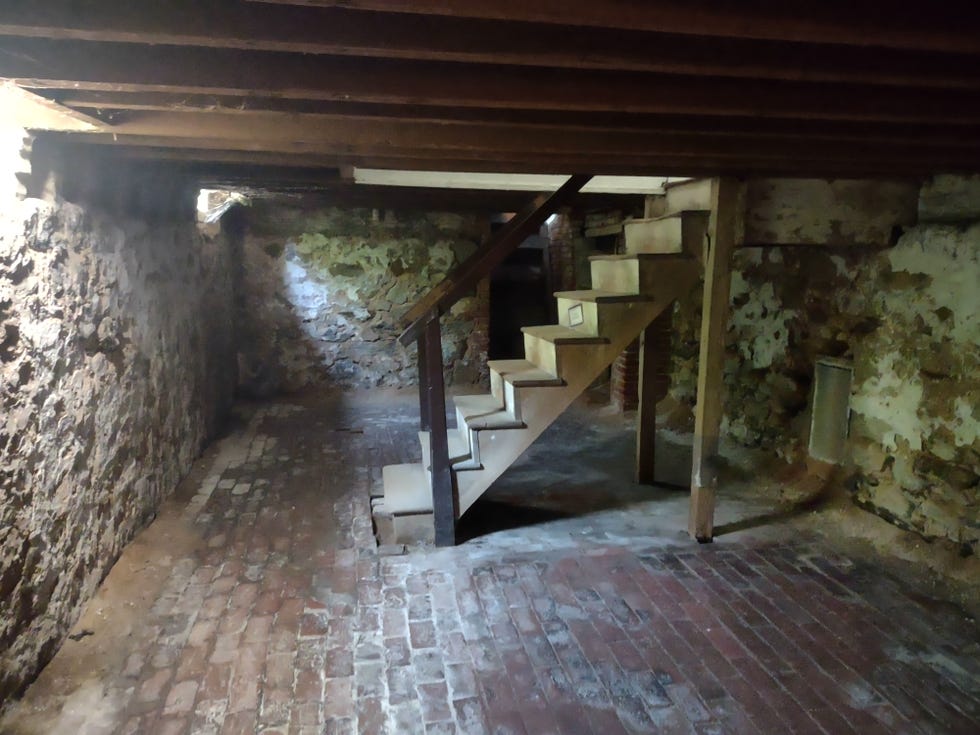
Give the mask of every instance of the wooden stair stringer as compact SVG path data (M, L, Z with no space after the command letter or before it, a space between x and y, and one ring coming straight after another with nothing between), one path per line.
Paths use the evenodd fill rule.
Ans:
M466 512L490 486L537 438L618 356L658 315L697 283L700 269L693 261L688 267L676 270L669 281L648 301L635 303L611 332L603 335L609 339L608 344L589 344L561 347L576 351L574 361L565 361L560 377L566 384L561 386L519 388L522 419L526 427L522 430L481 431L479 439L482 470L457 474L460 516Z

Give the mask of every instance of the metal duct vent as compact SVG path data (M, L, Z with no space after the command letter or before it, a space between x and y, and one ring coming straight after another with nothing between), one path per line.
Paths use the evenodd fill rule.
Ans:
M849 425L849 401L853 376L853 366L849 361L827 357L816 360L814 391L809 443L809 455L815 459L835 464L842 463Z

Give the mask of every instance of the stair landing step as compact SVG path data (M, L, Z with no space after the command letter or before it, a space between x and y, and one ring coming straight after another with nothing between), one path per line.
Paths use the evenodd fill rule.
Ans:
M597 290L579 290L575 291L569 291L557 292L554 294L555 298L567 299L584 302L601 303L618 303L641 302L650 301L651 299L648 295L632 293L619 293Z
M383 505L385 512L397 515L404 514L430 512L432 508L432 494L428 475L422 463L386 465L382 470L384 489Z
M522 333L557 345L566 344L608 344L609 340L605 337L589 335L575 329L558 325L547 325L543 326L523 327Z
M489 394L458 396L453 399L458 412L463 419L468 429L475 430L512 429L525 428L525 424L517 419L508 411L500 406L497 398Z

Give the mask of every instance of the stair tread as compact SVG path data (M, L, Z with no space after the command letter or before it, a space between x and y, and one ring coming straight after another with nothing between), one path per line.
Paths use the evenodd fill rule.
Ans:
M650 301L650 296L636 293L621 293L599 290L576 290L572 291L555 292L554 297L559 298L587 302L600 303L620 303L639 302Z
M525 370L507 374L503 377L505 381L519 387L539 387L560 386L564 385L564 381L548 372L535 366Z
M523 327L522 333L557 345L564 344L606 344L610 341L605 337L590 335L572 328L559 325L545 325L541 326Z
M487 361L492 372L498 373L505 382L522 387L537 387L560 386L564 385L564 381L556 376L540 368L529 360L503 360Z
M386 512L394 514L423 513L432 511L432 494L428 475L422 463L384 465L382 472L384 491L384 508Z
M488 368L492 371L504 375L515 372L520 372L526 370L535 368L534 364L524 359L506 359L502 360L492 360L487 362Z
M690 254L683 252L675 253L633 253L589 256L589 261L615 261L638 260L686 260L691 258Z
M457 396L453 400L468 429L475 430L525 428L523 422L517 420L512 414L502 407L496 398L490 394L466 396Z

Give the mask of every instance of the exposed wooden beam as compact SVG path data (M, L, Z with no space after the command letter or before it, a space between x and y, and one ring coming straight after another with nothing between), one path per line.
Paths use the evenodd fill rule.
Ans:
M930 175L938 171L971 172L979 168L976 162L962 157L943 161L902 158L872 161L801 154L790 158L760 160L750 156L722 158L706 156L658 156L651 158L582 153L574 156L546 154L507 156L489 151L471 153L409 150L389 148L379 151L356 153L349 150L328 150L303 144L243 140L125 136L108 135L68 136L74 141L93 145L126 147L137 157L144 150L150 158L196 158L203 160L260 156L326 166L347 165L391 169L566 174L570 169L589 170L596 174L654 176L711 176L723 173L739 176L744 175L843 178L888 178Z
M636 0L538 0L532 3L524 0L312 0L251 0L270 4L349 8L379 11L408 12L428 15L505 20L622 29L633 29L698 36L774 40L980 53L980 16L974 12L965 12L960 4L934 5L927 14L914 5L888 2L856 3L837 0L801 5L770 0L737 3L681 0L659 0L655 3Z
M0 107L3 111L0 127L13 126L38 131L93 132L106 130L109 126L105 122L23 89L11 83L0 83Z
M711 541L713 536L713 521L717 479L720 426L723 412L725 338L729 309L732 254L738 237L741 185L730 177L712 180L711 195L711 209L706 250L704 286L695 414L689 528L690 535L701 542Z
M593 112L490 109L435 106L371 104L206 94L151 92L107 92L103 91L46 89L43 94L63 105L122 121L128 112L206 111L236 114L267 111L330 115L359 118L368 117L396 121L507 123L608 131L631 130L652 133L706 133L722 135L770 135L797 138L855 141L873 139L881 142L910 143L945 137L958 141L980 140L980 124L967 122L960 125L785 119L774 118L636 114L613 112Z
M401 121L318 115L284 115L273 113L230 114L223 112L162 112L144 114L115 124L111 133L117 140L132 137L209 139L235 141L267 150L308 150L322 153L366 155L383 154L390 150L414 151L419 155L434 152L458 156L501 154L515 158L525 155L551 155L572 160L584 153L590 156L632 157L640 161L667 156L680 157L751 158L763 161L798 156L850 158L857 161L887 161L899 156L908 161L961 162L980 163L980 141L948 139L919 142L915 146L868 140L857 142L759 136L737 136L679 133L648 133L637 131L595 131L508 124Z
M175 55L172 48L39 39L7 38L0 46L0 76L17 81L25 87L141 92L146 91L205 93L389 104L418 104L506 109L603 111L638 113L719 115L836 120L875 120L917 122L980 121L980 96L972 90L938 90L732 79L705 77L693 82L686 76L591 70L564 70L404 60L399 61L327 56L309 56L189 47Z
M640 338L638 401L636 417L636 438L635 481L639 484L651 485L656 483L656 404L667 395L669 387L670 350L673 319L673 308L669 307L647 326Z
M655 33L627 28L584 28L488 19L414 15L400 6L397 13L369 13L338 7L283 6L278 8L235 0L165 0L147 4L89 3L82 14L76 0L11 0L0 5L0 35L56 39L170 45L379 58L543 66L571 69L608 69L702 76L739 77L809 81L976 88L980 85L980 69L962 54L860 48L838 45L827 48L795 43Z

